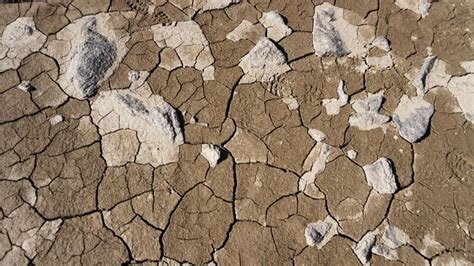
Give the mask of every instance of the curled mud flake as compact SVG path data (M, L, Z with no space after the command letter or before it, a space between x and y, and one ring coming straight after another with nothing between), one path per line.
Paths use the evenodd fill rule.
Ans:
M247 20L242 20L242 22L232 31L226 35L226 38L234 42L245 39L250 39L252 35L260 35L259 33L259 29L261 29L258 23L257 24L253 24L253 23ZM262 34L263 35L259 37L261 37L264 35Z
M55 125L64 121L64 117L61 115L56 115L52 117L51 116L50 121L49 119L51 125Z
M217 164L220 158L221 158L221 154L220 150L217 146L210 144L202 144L201 156L202 155L208 161L211 168L214 168Z
M410 98L406 95L403 95L397 107L394 112L393 116L393 120L397 127L399 135L406 140L412 143L416 142L425 136L428 131L429 126L431 117L434 112L434 106L428 102L427 102L420 96Z
M357 244L354 249L354 251L357 256L362 264L368 264L372 257L372 249L374 246L376 242L376 237L378 233L378 229L374 231L368 232L367 234L362 237L362 238Z
M387 159L382 157L373 163L363 167L367 180L368 184L374 188L378 193L383 194L392 194L396 192L397 188L396 177L392 169L392 163Z
M287 64L285 56L272 41L266 38L262 38L250 52L241 59L239 65L242 69L245 75L241 78L240 83L252 83L256 81L263 82L270 82L280 75L291 70L290 66Z
M277 12L273 11L269 12L264 12L262 16L259 20L260 23L266 28L267 32L267 36L268 38L274 40L272 41L278 42L283 38L290 35L292 32L291 28L288 27L285 23L282 17Z
M347 55L351 52L346 46L341 38L340 34L332 24L332 22L336 20L334 9L331 8L330 5L322 5L315 8L313 23L313 45L316 55L321 56L337 56L339 57Z
M401 246L406 244L409 243L410 239L408 235L400 229L399 228L392 225L387 225L384 230L382 237L382 242L383 240L384 245L391 249L395 249L400 247Z
M307 245L311 246L311 247L315 246L319 249L323 248L331 239L335 235L338 233L338 224L332 217L328 216L323 220L317 221L316 223L312 223L308 224L305 230L305 237Z
M9 69L15 69L19 67L22 60L32 53L39 51L46 41L46 36L36 29L35 23L32 17L20 17L6 26L0 40L0 72L3 72Z
M339 114L340 110L340 108L347 104L349 100L349 96L345 93L344 88L344 81L340 80L337 90L337 91L339 98L337 99L323 99L323 104L326 109L327 114L330 115L335 115Z
M474 74L472 73L463 76L457 77L452 77L448 84L448 88L451 93L456 97L457 101L463 112L465 119L474 124Z
M427 88L427 78L433 67L437 58L436 56L432 55L433 56L429 56L425 59L423 64L411 83L417 90L417 96L421 96L425 94L429 88Z
M366 99L361 100L357 100L353 101L352 106L356 113L350 116L349 121L350 125L358 128L361 130L369 130L381 127L391 119L387 116L378 113L383 101L383 97L384 91L377 92L379 93L373 94L369 93Z

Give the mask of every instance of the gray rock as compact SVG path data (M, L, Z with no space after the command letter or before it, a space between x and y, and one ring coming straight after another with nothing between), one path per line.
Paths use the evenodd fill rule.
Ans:
M331 23L335 20L334 11L332 8L326 7L316 7L314 16L313 21L313 44L316 55L321 56L336 56L341 57L349 54L350 50L346 46L342 40L340 35Z
M419 96L410 98L405 94L401 99L399 104L394 112L393 119L397 127L399 135L406 140L412 143L414 143L421 139L427 133L430 122L431 117L434 112L434 106L431 104L423 100L423 97Z

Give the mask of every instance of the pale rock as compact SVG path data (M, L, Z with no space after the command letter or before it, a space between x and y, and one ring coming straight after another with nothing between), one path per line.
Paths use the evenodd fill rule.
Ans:
M362 57L366 55L368 46L375 38L375 27L363 23L359 26L354 25L344 19L345 15L347 14L354 17L358 17L358 15L348 10L336 7L326 2L317 6L316 5L313 20L313 47L316 55L321 56L335 56L340 57L344 56L357 57ZM360 37L363 32L364 38Z
M99 134L103 136L122 129L130 129L135 131L140 144L138 152L134 157L136 163L144 164L149 163L155 167L177 161L179 152L179 146L184 143L184 139L181 129L181 124L177 111L160 96L152 94L151 89L147 83L145 83L134 91L130 89L105 91L99 94L99 97L92 103L91 110L91 115L94 122L99 127ZM102 141L102 149L113 151L116 147L106 147L107 142ZM122 155L121 160L127 157L130 161L130 155ZM125 149L121 149L125 153L129 152ZM113 140L110 144L117 145Z
M264 12L259 20L260 23L266 28L267 32L267 37L271 39L276 42L280 41L283 38L290 35L292 33L292 29L287 26L284 21L282 17L277 12L273 11L269 12Z
M187 14L191 17L195 15L198 12L202 12L210 10L222 9L236 3L240 3L240 0L170 0L169 2Z
M458 103L462 110L464 114L465 119L474 124L474 74L467 74L467 75L456 77L452 77L449 82L447 86L449 90L456 98Z
M446 251L446 247L439 243L431 233L426 233L428 234L425 234L422 241L423 243L423 247L424 248L420 249L420 253L427 257L433 257Z
M228 143L226 143L224 147L231 153L237 163L254 163L258 162L263 163L267 163L269 151L267 147L263 141L245 129L237 128L235 133Z
M65 118L61 115L56 115L49 119L51 125L55 125L63 121L64 119Z
M321 131L313 128L309 129L308 128L308 133L315 141L320 142L324 141L326 139L326 135Z
M384 92L383 90L373 94L368 92L368 96L364 99L360 100L356 100L352 102L352 107L356 112L356 114L352 114L349 118L349 124L358 128L365 131L374 129L382 126L389 121L390 117L378 113L380 108L383 101L383 96Z
M203 71L202 74L203 81L206 81L215 80L215 67L211 65L211 66L206 67Z
M274 80L278 76L292 69L288 65L285 56L272 41L266 38L262 38L250 52L241 59L239 65L242 69L245 75L241 78L240 83L252 83L257 81L262 82L269 82Z
M431 5L431 0L395 0L395 4L402 9L407 9L419 14L423 17L427 16Z
M217 164L221 156L220 150L217 146L210 144L202 144L201 154L208 162L211 168L214 168Z
M374 246L376 242L376 237L379 232L377 230L366 233L362 238L357 244L354 249L354 251L356 255L362 264L364 265L368 264L370 260L372 257L372 249Z
M137 71L133 70L128 72L128 80L132 82L138 81L140 77L140 73Z
M125 55L128 50L126 43L131 37L126 31L127 25L123 23L127 19L117 12L112 13L102 13L90 16L85 16L74 21L57 33L55 39L48 41L42 51L48 55L55 58L58 62L60 67L60 74L58 79L58 83L66 94L75 98L82 99L95 95L101 83L112 75L114 71Z
M22 60L32 53L39 51L46 41L46 36L36 29L35 23L32 17L18 17L16 20L6 26L0 39L0 72L3 72L9 69L15 69L19 67Z
M339 114L340 110L340 108L347 104L349 100L349 96L344 92L344 83L341 79L338 86L337 91L339 98L337 99L331 98L333 99L323 99L323 106L325 107L327 115L335 115Z
M355 150L349 150L347 153L348 158L350 158L352 160L356 159L358 154Z
M315 246L319 249L323 248L331 239L334 236L338 233L338 226L337 221L330 216L326 216L324 220L320 220L315 223L308 224L305 230L305 237L307 245L312 247Z
M19 89L25 92L29 92L33 90L33 88L31 84L30 85L30 81L22 81L18 86Z
M446 68L446 62L443 61L439 59L437 59L434 63L434 64L429 74L427 75L425 83L425 90L423 91L427 92L430 89L437 87L447 87L452 75L448 74Z
M397 127L399 135L406 140L412 143L416 142L423 137L427 133L430 122L431 117L434 112L434 108L433 105L426 101L420 96L410 98L406 95L403 95L397 107L394 112L393 116L393 120Z
M171 25L155 25L151 27L151 29L154 35L154 40L159 46L163 48L167 47L173 49L177 55L183 67L193 67L201 71L210 66L215 61L210 50L209 44L199 25L193 21L181 21ZM166 52L167 54L162 56L167 59L163 66L168 69L173 69L177 67L178 62L175 56L170 52Z
M387 159L383 157L373 163L363 166L363 169L365 173L368 184L374 188L378 193L383 194L391 194L395 193L398 187L396 181L396 177L394 173L393 174L392 163Z
M432 69L437 58L436 56L430 55L425 59L423 64L411 83L417 90L417 95L420 96L424 95L427 91L427 87L426 84L427 78Z

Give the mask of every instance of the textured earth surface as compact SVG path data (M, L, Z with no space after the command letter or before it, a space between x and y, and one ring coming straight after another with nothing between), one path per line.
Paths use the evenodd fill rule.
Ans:
M474 1L468 0L47 0L0 4L0 265L152 264L167 265L193 264L232 265L474 265L474 40Z

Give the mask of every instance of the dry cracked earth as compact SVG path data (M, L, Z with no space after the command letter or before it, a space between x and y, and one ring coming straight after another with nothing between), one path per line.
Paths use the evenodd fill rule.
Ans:
M47 0L41 1L0 1L0 265L94 265L143 264L174 265L189 264L234 265L474 265L474 53L472 36L474 1L466 0L136 0Z

